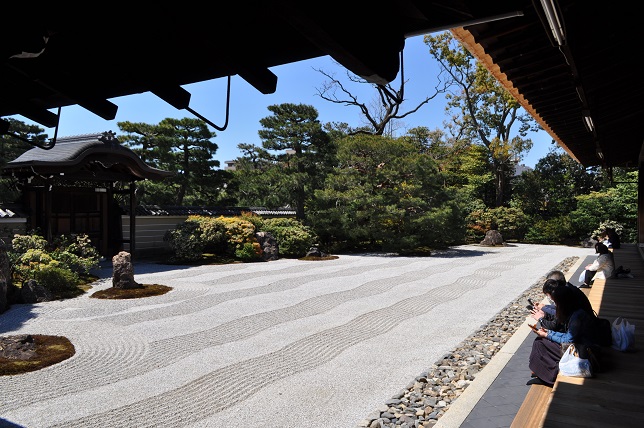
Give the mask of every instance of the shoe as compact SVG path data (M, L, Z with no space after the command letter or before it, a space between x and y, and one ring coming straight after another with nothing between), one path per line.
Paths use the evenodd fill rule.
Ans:
M531 372L531 378L535 378L538 376L533 372Z
M553 385L548 383L537 377L532 377L528 382L527 380L526 385L544 385L542 386L552 387Z
M592 286L584 283L580 285L579 288L591 288Z

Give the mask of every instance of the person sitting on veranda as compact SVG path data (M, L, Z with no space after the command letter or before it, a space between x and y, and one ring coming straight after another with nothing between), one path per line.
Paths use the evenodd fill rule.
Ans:
M580 286L580 288L590 288L595 279L604 279L611 278L615 269L614 257L612 253L604 243L597 243L595 246L595 250L598 255L594 262L585 267L584 281Z
M556 320L565 326L565 331L555 331L543 327L533 330L537 336L533 342L531 353L529 359L529 367L532 372L531 379L527 381L527 385L537 384L552 387L559 372L559 362L563 354L562 346L573 342L580 350L597 347L593 339L593 319L576 297L573 290L565 285L559 284L556 280L550 279L545 282L553 282L554 289L551 296L556 308Z
M567 281L562 271L554 270L547 274L542 290L545 296L552 301L552 295L556 287L560 285L566 286L570 288L578 305L588 312L592 317L596 316L591 304L586 294L573 284ZM561 331L565 331L565 326L556 320L556 305L552 304L536 303L531 311L530 316L539 322L539 324L549 330Z
M604 235L608 241L610 245L607 245L609 248L618 249L621 247L621 242L620 238L615 229L608 227L606 227L604 231Z

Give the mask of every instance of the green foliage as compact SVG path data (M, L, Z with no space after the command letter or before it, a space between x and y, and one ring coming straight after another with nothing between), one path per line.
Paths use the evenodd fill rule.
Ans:
M262 141L262 148L246 144L238 146L245 154L238 160L234 174L234 181L240 193L239 203L255 206L259 205L276 207L291 206L296 210L296 216L300 219L304 219L307 200L323 182L325 176L334 163L334 145L318 120L318 112L313 106L298 104L286 103L267 107L273 114L260 120L261 128L258 133Z
M133 150L144 162L153 167L175 172L174 176L165 179L161 182L141 182L137 197L139 203L177 205L213 205L223 201L230 202L234 201L227 192L227 181L231 179L231 174L226 171L218 170L220 163L213 158L218 148L217 144L211 141L216 135L203 120L191 118L176 119L166 118L156 125L142 123L118 122L119 129L126 133L118 136L119 140Z
M598 228L591 232L590 237L596 239L605 233L606 228L611 228L621 237L624 231L624 226L619 223L615 221L609 220L605 220L600 223Z
M14 255L15 261L13 265L14 280L21 283L34 278L34 272L44 266L54 262L51 256L43 249L28 248L24 253Z
M37 283L49 289L54 295L59 295L69 293L77 289L81 282L80 277L74 272L61 266L61 265L54 261L54 262L48 264L42 265L38 268L33 270L31 277L37 281Z
M174 229L166 231L163 240L167 242L173 251L172 262L193 262L201 259L206 245L203 238L199 222L192 219L188 219L180 224Z
M256 231L262 231L264 226L265 219L261 216L256 214L251 211L245 211L241 213L240 218L253 224Z
M577 196L577 209L570 213L575 235L580 239L591 238L601 224L609 221L622 226L620 237L623 243L637 242L637 172L629 172L624 175L625 180L619 183L614 187L608 187L599 192L592 192L586 195Z
M514 179L514 186L512 200L512 205L522 209L527 215L538 216L545 219L552 218L567 214L577 208L576 196L588 193L601 187L596 172L592 169L586 169L561 149L552 149L544 158L538 161L533 171L526 171L520 176Z
M250 243L250 244L257 243L255 235L256 230L254 224L244 218L238 217L225 217L221 216L216 220L224 226L227 246L227 252L232 255L243 248L245 244Z
M265 219L253 214L245 213L238 217L223 217L191 216L184 222L180 224L174 229L167 232L164 238L170 245L173 251L171 261L188 263L197 262L203 259L204 253L212 253L216 255L233 257L241 261L248 262L261 260L262 250L255 235L259 230L271 233L278 243L280 256L296 258L304 256L309 249L317 242L317 237L310 227L306 226L299 220L287 218L279 218Z
M528 132L540 128L534 120L488 70L479 63L469 51L447 31L436 35L426 35L424 41L428 45L430 54L437 61L448 77L446 83L450 89L446 96L448 101L446 110L455 112L450 121L450 127L455 130L453 133L472 143L484 147L487 154L489 171L494 175L495 194L494 206L500 206L507 202L510 188L510 180L514 172L514 164L532 148L532 141L526 137Z
M524 238L524 242L542 244L563 244L568 243L573 231L569 216L561 216L554 218L545 220L541 219L536 221L533 225L530 226ZM571 244L578 245L578 241L572 241Z
M303 257L308 251L317 241L317 236L310 227L306 226L300 221L296 219L284 218L270 218L263 221L262 231L269 232L276 239L279 249L279 256L287 258L296 258Z
M198 224L199 241L203 244L201 251L204 252L218 254L232 253L228 251L227 232L226 224L221 219L224 217L214 217L193 215L188 217L187 221L194 222Z
M85 234L76 234L74 235L62 235L54 239L53 244L52 257L63 264L66 268L78 274L85 275L89 274L90 270L98 267L100 256L97 249L92 245L89 236Z
M170 246L173 251L172 262L193 262L200 261L206 252L224 256L237 257L238 254L246 260L251 252L261 255L261 249L252 245L257 243L255 236L255 225L242 217L225 217L189 216L187 220L179 225L174 229L166 232L164 239ZM244 246L251 243L252 251Z
M12 249L11 254L17 255L19 256L31 249L44 250L48 247L48 243L46 239L35 232L31 232L27 235L15 235L12 241Z
M238 247L235 251L235 257L243 262L252 262L260 260L262 255L262 250L258 242L253 243L247 242Z
M471 211L467 220L467 238L468 242L479 242L484 238L487 231L493 228L497 229L506 241L517 240L522 240L527 229L530 223L530 219L522 210L511 207L500 207L496 208L487 208Z
M54 239L51 245L41 236L34 232L29 235L16 235L12 241L12 248L9 252L9 257L13 264L13 275L15 283L22 283L33 278L41 285L47 288L55 295L63 293L68 293L76 289L81 282L81 275L87 275L91 269L98 266L99 255L97 250L92 246L88 236L84 234L72 235L63 235Z
M443 185L445 179L428 153L418 153L418 146L413 141L369 135L356 135L338 141L338 166L327 177L323 189L316 191L310 210L310 223L320 238L320 242L324 248L355 250L383 250L398 251L413 250L417 247L441 248L463 240L464 232L463 215L460 206L456 203L454 192Z

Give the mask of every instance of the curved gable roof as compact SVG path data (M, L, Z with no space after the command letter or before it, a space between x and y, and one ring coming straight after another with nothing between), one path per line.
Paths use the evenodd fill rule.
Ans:
M3 174L17 176L32 175L36 173L41 175L58 174L65 174L69 179L78 178L86 179L97 178L114 181L127 180L141 180L145 179L158 180L174 175L172 172L151 167L145 163L130 149L121 145L112 132L108 131L103 133L81 135L59 138L54 147L48 150L36 147L27 151L14 160L7 163L3 169Z

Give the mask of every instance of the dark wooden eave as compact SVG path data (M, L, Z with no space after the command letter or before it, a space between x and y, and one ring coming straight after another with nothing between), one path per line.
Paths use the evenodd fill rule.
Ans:
M638 166L644 136L643 65L635 58L640 47L639 15L628 2L605 3L576 0L394 0L356 4L331 0L322 4L288 0L266 0L262 2L230 2L211 13L204 13L201 3L184 3L176 9L129 8L126 14L118 7L101 10L99 24L95 12L58 4L11 3L3 7L3 24L0 29L0 116L20 115L53 129L57 119L51 108L79 105L105 119L114 119L118 108L115 97L150 92L176 108L190 111L190 95L182 85L238 75L265 95L278 90L278 76L269 69L275 66L328 55L346 68L373 83L388 83L398 77L406 38L449 29L462 28L454 32L518 98L560 145L584 166ZM560 47L555 41L545 17L544 5L552 5L562 21L565 40ZM584 124L584 114L592 118L595 128L589 131ZM207 118L221 124L225 118Z

